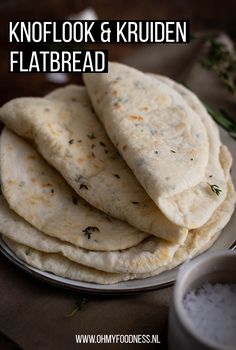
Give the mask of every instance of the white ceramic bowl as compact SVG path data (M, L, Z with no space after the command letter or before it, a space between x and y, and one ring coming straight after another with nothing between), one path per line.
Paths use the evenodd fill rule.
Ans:
M220 252L208 253L198 257L192 261L184 264L180 270L178 275L170 308L169 317L169 325L168 342L169 350L235 350L235 347L224 346L216 343L210 339L205 339L191 323L183 305L183 297L191 290L200 287L205 283L209 282L212 283L236 283L236 251L222 251Z

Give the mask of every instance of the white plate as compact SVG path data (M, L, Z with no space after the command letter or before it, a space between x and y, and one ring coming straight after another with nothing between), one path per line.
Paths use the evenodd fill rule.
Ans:
M73 290L77 290L79 291L100 294L118 294L137 293L166 287L174 283L179 267L177 267L171 270L164 272L157 276L144 279L128 281L110 285L105 285L83 282L69 279L57 276L51 273L42 271L35 268L22 261L12 252L0 237L0 251L12 262L21 269L31 275L39 279L51 284ZM234 213L229 223L225 228L219 238L215 243L208 251L215 251L225 249L236 249L236 216ZM229 137L225 131L221 129L220 131L222 140L223 143L227 145L233 155L236 154L236 141ZM234 184L236 184L236 160L232 168L232 173L231 173Z

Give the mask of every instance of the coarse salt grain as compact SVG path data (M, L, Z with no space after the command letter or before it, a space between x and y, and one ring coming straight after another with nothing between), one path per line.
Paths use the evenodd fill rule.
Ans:
M218 283L214 284L206 283L201 288L193 290L187 293L183 301L184 308L189 318L196 329L201 336L213 341L218 344L230 346L236 348L236 284L224 284Z

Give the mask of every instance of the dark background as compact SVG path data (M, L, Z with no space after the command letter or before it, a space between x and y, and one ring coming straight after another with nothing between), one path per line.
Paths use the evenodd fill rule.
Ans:
M8 21L17 19L22 20L47 20L64 19L71 14L79 12L87 7L93 7L100 20L113 19L139 19L160 20L183 19L190 19L191 32L206 30L221 30L226 32L236 41L236 4L235 0L160 0L0 0L0 18L1 22L0 41L1 54L0 57L0 104L18 96L41 96L59 85L47 81L44 74L24 74L8 73L8 53L10 49L8 42ZM116 44L107 46L103 44L102 47L109 49L109 60L120 60L134 52L136 50L140 50L141 45L132 45L128 44L118 45ZM81 78L75 74L70 76L70 82L80 82ZM96 48L95 44L92 48Z

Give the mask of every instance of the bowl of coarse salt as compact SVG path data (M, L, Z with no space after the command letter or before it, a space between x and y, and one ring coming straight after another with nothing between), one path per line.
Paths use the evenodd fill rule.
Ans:
M182 266L178 275L170 308L169 317L169 323L168 342L169 350L232 350L236 349L236 251L220 251L222 252L207 253Z

